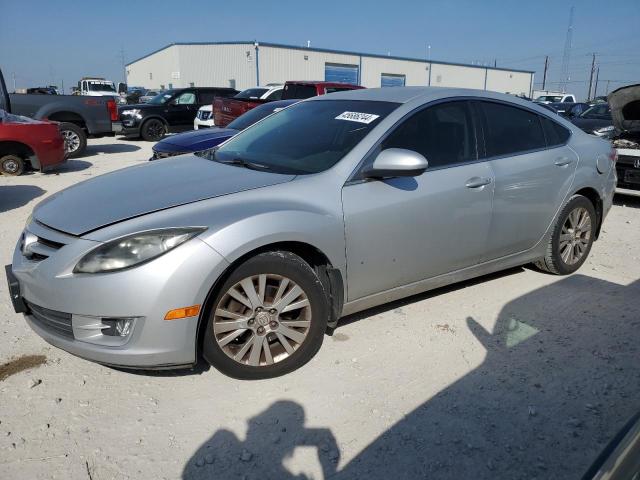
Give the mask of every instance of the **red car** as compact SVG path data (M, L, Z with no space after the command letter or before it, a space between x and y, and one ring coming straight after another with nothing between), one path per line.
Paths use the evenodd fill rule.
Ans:
M4 175L15 176L22 174L27 167L44 171L61 164L66 161L64 140L59 130L59 125L53 122L34 120L29 118L9 114L0 109L0 173Z

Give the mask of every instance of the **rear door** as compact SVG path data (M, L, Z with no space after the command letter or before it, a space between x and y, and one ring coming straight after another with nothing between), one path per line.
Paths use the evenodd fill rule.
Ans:
M491 260L530 249L541 239L568 194L576 170L578 156L566 145L571 132L558 123L525 108L496 101L480 101L475 104L483 121L485 153L495 175L495 187L491 223L486 260Z
M488 162L478 160L476 137L473 118L468 101L452 101L431 106L411 115L390 133L373 155L387 148L402 148L422 153L427 159L430 165L422 175L415 177L393 178L376 181L356 181L347 183L343 189L343 206L347 249L348 297L352 300L474 265L484 256L490 223L493 188L492 172Z

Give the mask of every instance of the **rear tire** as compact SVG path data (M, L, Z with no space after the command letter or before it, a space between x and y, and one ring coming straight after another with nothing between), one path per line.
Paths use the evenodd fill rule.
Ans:
M327 297L321 282L313 269L299 256L287 251L275 251L258 254L237 267L220 287L210 309L206 313L206 327L202 341L204 358L215 368L226 375L239 379L264 379L284 375L306 364L317 352L322 344L329 314ZM237 300L240 295L245 303Z
M582 195L574 195L560 213L553 228L552 234L548 244L545 257L536 262L535 266L544 271L558 275L568 275L578 270L587 259L595 239L597 218L595 209L591 201Z
M151 141L155 142L159 141L165 136L166 130L164 123L160 119L153 118L145 121L142 125L140 130L141 136L145 141Z
M0 157L0 174L7 176L17 176L21 175L24 171L25 167L25 163L23 159L19 156L10 154Z
M65 153L67 158L76 158L84 155L87 144L87 137L83 128L73 123L64 122L60 124L60 131L65 141Z

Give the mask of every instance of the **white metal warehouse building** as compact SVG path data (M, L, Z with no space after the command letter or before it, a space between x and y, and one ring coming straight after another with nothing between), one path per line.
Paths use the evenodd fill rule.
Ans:
M246 41L241 42L173 43L130 63L126 67L128 85L157 89L203 86L233 87L239 90L271 83L282 83L288 80L316 80L339 81L354 83L370 88L385 86L439 86L481 89L513 94L530 96L533 83L533 72L528 71L401 57Z

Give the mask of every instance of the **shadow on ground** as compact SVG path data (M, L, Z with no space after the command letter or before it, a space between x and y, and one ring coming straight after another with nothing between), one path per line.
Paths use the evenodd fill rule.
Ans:
M487 331L471 317L466 319L466 325L486 351L485 361L478 367L415 409L373 441L346 464L339 467L339 454L333 434L327 429L310 430L304 427L304 407L292 402L277 402L250 421L246 440L242 441L229 431L220 429L200 447L186 463L183 473L184 480L223 478L268 479L306 479L304 475L292 475L281 463L299 446L315 446L326 478L350 480L359 479L510 479L558 478L579 479L608 441L640 407L640 372L637 366L640 344L640 281L624 286L580 275L574 275L509 302L501 311L492 332Z
M86 151L87 156L98 154L105 154L124 153L138 151L141 147L134 145L128 144L119 143L115 144L110 144L88 145Z
M613 200L614 205L629 207L636 208L640 208L640 190L637 195L624 194L616 193Z
M24 206L32 200L46 193L46 191L39 187L30 185L7 185L5 186L0 186L0 213Z

